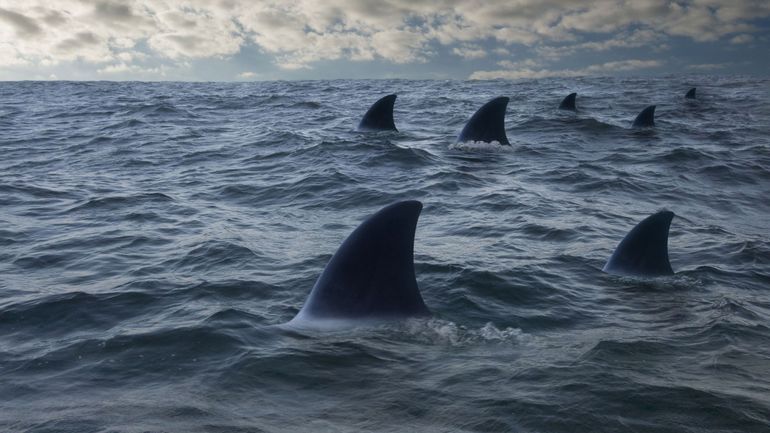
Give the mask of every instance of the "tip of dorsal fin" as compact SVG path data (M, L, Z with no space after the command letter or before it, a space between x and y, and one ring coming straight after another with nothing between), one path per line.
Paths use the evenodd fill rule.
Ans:
M664 210L656 213L646 218L636 225L624 238L617 247L612 255L605 265L603 271L612 274L631 276L655 276L674 275L670 264L668 254L668 237L670 225L674 216L673 212Z
M403 201L389 205L367 218L348 236L328 263L316 282L303 307L293 321L302 320L387 319L429 315L418 288L414 272L413 249L416 226L422 207L420 201Z
M693 87L686 93L685 98L690 99L695 99L696 97L696 89L697 88Z
M576 99L577 93L571 93L564 98L560 104L559 109L576 111Z
M386 131L388 130L397 131L394 123L393 114L394 105L397 95L393 94L383 97L374 103L368 110L363 117L358 126L358 130L365 131Z
M508 97L498 97L488 102L478 109L466 124L464 128L458 137L458 142L467 142L471 141L484 142L491 142L496 141L503 145L511 145L506 136L504 123L506 110L509 99Z
M654 118L656 106L654 104L643 109L635 119L632 126L635 127L651 127L655 125Z

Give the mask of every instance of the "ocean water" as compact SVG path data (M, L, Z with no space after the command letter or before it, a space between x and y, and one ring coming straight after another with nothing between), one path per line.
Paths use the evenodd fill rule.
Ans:
M0 82L0 432L769 432L770 420L770 80L744 77L675 76L655 78L597 78L526 81L350 81L211 83ZM385 205L408 198L424 202L415 239L416 278L433 318L332 330L299 330L281 326L297 313L324 266L341 242L362 220ZM607 275L600 270L618 242L639 220L662 208L676 212L668 244L675 277L638 280ZM454 143L465 122L487 99L511 96L505 123L511 146ZM399 133L359 133L354 128L370 104L387 93L398 93L394 117ZM653 130L630 130L634 116L649 104L659 105ZM578 113L557 111L561 98L578 91ZM698 86L698 100L682 98L691 86Z

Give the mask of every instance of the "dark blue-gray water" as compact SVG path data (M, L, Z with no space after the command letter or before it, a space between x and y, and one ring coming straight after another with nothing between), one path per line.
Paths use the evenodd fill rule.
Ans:
M316 432L320 431L429 432L768 432L770 426L770 80L703 76L635 79L571 79L522 82L352 81L245 83L0 83L0 430L12 432ZM297 330L279 326L294 317L324 266L341 242L366 216L402 198L424 202L415 242L416 279L434 318L334 331ZM674 277L643 280L609 276L600 270L618 242L640 220L663 207L675 212L669 244ZM500 94L512 97L505 123L512 146L454 145L455 137L476 108ZM396 92L396 133L355 133L361 115L379 96ZM628 128L636 114L649 104L658 104L656 128L642 131ZM555 109L567 92L578 91L578 114ZM698 100L682 97L691 86L698 86Z

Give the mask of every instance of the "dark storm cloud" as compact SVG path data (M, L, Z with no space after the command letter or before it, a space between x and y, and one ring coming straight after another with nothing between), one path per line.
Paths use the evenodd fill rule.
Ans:
M0 8L0 20L7 22L14 27L18 36L23 37L30 37L42 33L42 30L38 24L32 19L19 13Z

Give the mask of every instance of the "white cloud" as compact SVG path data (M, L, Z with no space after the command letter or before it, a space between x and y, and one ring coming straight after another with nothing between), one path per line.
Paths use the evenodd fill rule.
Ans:
M157 76L161 77L165 76L165 71L163 67L151 68L144 68L136 65L123 63L118 63L105 66L97 70L97 74L104 75L111 75L126 74L148 76Z
M178 10L170 5L163 11L155 15L156 23L156 30L148 39L149 44L155 51L173 59L188 58L223 57L237 53L244 41L244 37L236 25L234 16L219 8L198 8L177 4Z
M517 44L534 48L539 55L555 59L583 50L602 51L643 47L662 49L669 36L680 36L699 41L711 41L726 37L736 44L751 41L756 19L770 16L770 3L766 0L588 0L580 3L570 0L493 0L468 2L455 0L300 0L160 0L28 0L0 0L0 67L49 66L77 60L88 62L103 70L113 65L143 61L142 54L164 61L184 62L202 58L226 58L237 53L247 44L272 57L275 64L284 69L302 69L324 60L368 61L378 59L394 63L424 62L436 55L438 45L445 45L456 55L469 59L479 59L491 52L505 56Z
M749 43L754 41L754 37L752 35L746 34L739 34L730 39L731 44L744 44Z
M687 66L689 69L705 71L712 70L720 69L724 68L728 66L727 64L717 64L711 63L709 64L692 64Z
M381 57L398 63L419 62L425 61L426 57L432 55L432 53L427 46L427 40L424 34L416 29L403 29L399 30L384 30L376 32L372 36L370 51Z
M487 56L487 52L481 47L477 45L465 44L458 47L455 47L452 51L454 54L464 58L465 59L476 59L483 58Z
M602 52L620 48L632 48L647 47L652 51L660 51L670 48L664 43L665 37L663 34L647 29L643 30L637 29L630 32L621 32L608 39L597 41L555 46L540 46L536 48L538 55L544 57L554 60L567 56L573 55L581 51L593 51Z
M571 77L597 75L601 75L614 72L620 72L637 71L643 69L655 68L663 66L663 62L655 60L641 60L633 59L629 60L617 61L593 65L579 69L560 69L554 70L541 68L536 70L537 63L515 63L505 64L505 66L510 66L514 69L508 69L488 71L479 71L473 72L468 79L482 80L495 79L532 79L558 77Z
M533 59L523 59L525 60L518 61L504 60L497 62L498 65L506 69L520 69L524 68L529 69L541 67L543 65L540 61Z
M19 67L32 65L27 59L26 60L14 45L7 41L0 41L0 52L4 53L0 57L0 68L5 67Z
M621 71L633 71L642 69L655 68L662 66L664 62L656 60L640 60L634 59L630 60L626 60L609 62L597 65L593 65L580 70L589 74L594 74Z

